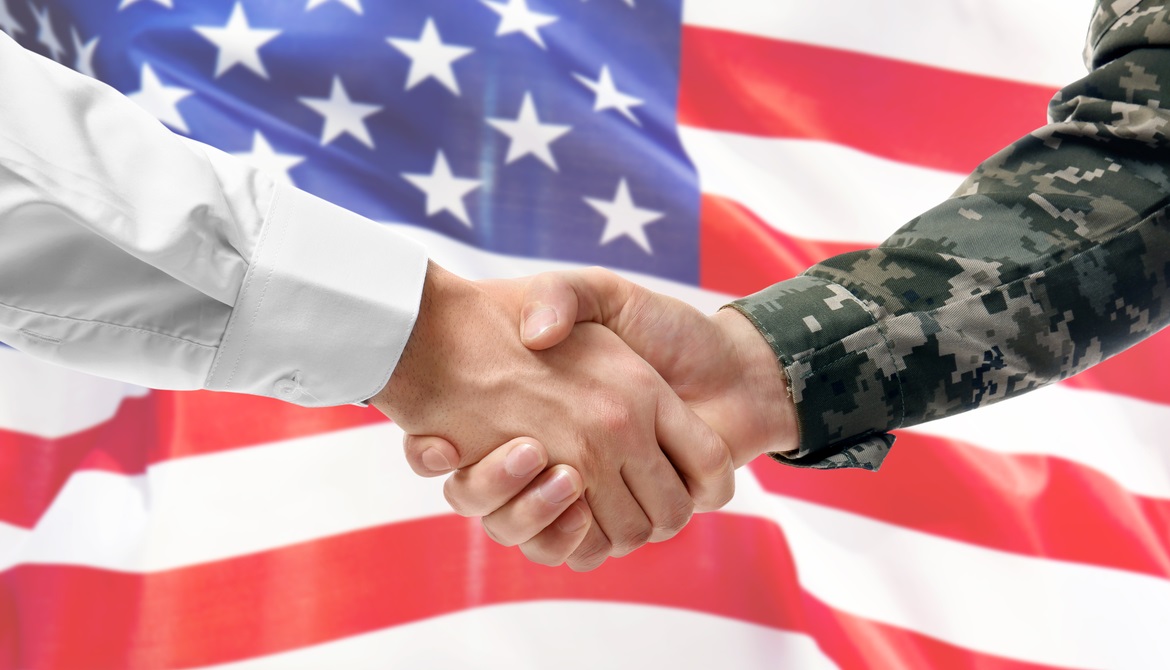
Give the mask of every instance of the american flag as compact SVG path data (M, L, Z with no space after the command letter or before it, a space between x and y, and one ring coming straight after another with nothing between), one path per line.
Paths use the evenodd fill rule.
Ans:
M760 460L739 472L737 496L725 511L699 516L678 536L584 575L532 565L447 509L437 483L413 477L399 452L400 431L373 411L350 407L314 410L238 395L152 391L85 376L0 349L0 668L204 667L403 668L1170 668L1170 384L1164 334L1070 381L1014 401L904 432L880 473L798 471ZM111 83L175 130L256 163L284 180L422 240L440 265L474 279L601 263L707 310L800 271L826 256L875 244L908 219L945 198L981 159L1041 124L1049 96L1084 72L1079 57L1092 3L1087 0L835 0L0 0L0 27L34 50Z

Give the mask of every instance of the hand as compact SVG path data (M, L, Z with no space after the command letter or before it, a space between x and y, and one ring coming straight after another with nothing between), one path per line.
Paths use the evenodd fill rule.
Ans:
M728 308L708 318L683 302L648 291L603 269L543 274L530 281L522 313L521 338L532 349L547 349L562 341L579 321L597 321L611 329L661 373L677 393L725 439L737 468L765 452L794 450L797 440L795 408L787 393L785 378L769 345L746 317ZM537 562L556 565L558 552L571 542L575 524L587 510L575 511L558 518L561 508L543 502L526 489L518 496L519 487L507 487L485 459L481 465L460 471L446 482L445 493L454 506L463 506L479 500L482 510L495 510L483 518L490 535L497 524L505 525L514 536L531 538L520 545L526 555Z
M532 435L546 444L553 461L573 466L580 475L564 468L542 478L536 490L560 480L566 503L582 490L594 521L568 558L571 567L590 570L610 555L624 555L646 541L672 537L689 519L693 508L718 508L729 499L734 487L730 455L721 440L679 400L657 373L608 330L590 325L574 330L561 346L549 351L531 352L516 339L516 325L526 284L517 280L471 284L432 265L428 273L418 320L390 382L371 402L410 433L442 437L442 441L407 441L408 460L417 473L431 475L479 462L494 446L515 435ZM477 516L491 511L481 498L449 498L458 512ZM497 530L494 537L505 544L525 542L529 537Z
M737 468L766 452L794 452L798 441L795 407L787 392L786 379L770 346L750 321L736 310L724 309L708 317L684 302L649 290L600 267L574 271L547 273L531 278L522 310L521 339L532 350L546 350L563 341L578 323L592 321L606 326L659 372L681 398L726 441Z

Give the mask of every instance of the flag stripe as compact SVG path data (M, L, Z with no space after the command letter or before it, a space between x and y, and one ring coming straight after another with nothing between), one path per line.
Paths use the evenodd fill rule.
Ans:
M141 475L149 464L348 428L386 421L383 415L373 410L347 406L316 409L307 409L268 398L203 392L183 393L156 391L145 397L124 399L110 420L102 420L86 430L53 440L0 427L0 521L26 527L34 526L74 471L93 470ZM53 398L54 384L45 382L8 407L36 406L44 398ZM62 386L68 385L69 377L61 377ZM109 402L97 405L105 410Z
M92 428L114 416L124 398L143 397L148 391L143 388L82 373L40 360L8 348L1 348L0 353L0 380L19 380L19 383L0 383L0 428L47 438L57 438Z
M1170 663L1170 640L1162 636L1170 609L1170 581L1133 573L992 551L786 497L750 492L737 498L734 509L759 505L750 499L766 495L770 503L769 515L785 533L802 588L832 607L857 616L916 631L960 647L1040 663L1077 667L1148 667Z
M248 448L155 464L145 475L123 475L98 471L79 471L71 477L48 510L15 550L0 547L0 556L8 555L10 562L78 565L127 572L162 572L376 526L451 512L442 495L442 479L421 479L409 471L400 448L402 431L392 424L384 423Z
M554 666L563 670L592 670L615 667L615 649L621 649L621 668L730 668L781 667L805 670L829 670L837 667L809 636L687 610L618 603L578 601L546 601L479 607L291 652L213 667L217 670L274 670L370 667L372 659L394 659L394 667L462 668L513 670ZM686 644L670 644L667 640L687 640ZM515 639L517 644L500 644L507 639Z
M809 240L830 241L871 246L890 236L898 227L950 196L962 183L962 177L954 173L901 164L838 145L818 141L766 138L703 129L685 128L680 130L682 142L698 173L703 193L733 200L759 216L764 223L792 236Z
M1092 0L1031 0L1025 4L1012 0L902 0L878 4L867 0L836 0L831 5L797 2L760 2L756 0L685 0L684 23L697 27L716 29L777 40L807 43L991 77L1061 86L1083 77L1086 71L1080 55L1093 6ZM788 67L788 62L779 62L776 67Z
M1056 90L1053 86L1013 82L835 49L689 26L683 29L678 117L681 125L761 136L830 141L900 162L955 172L968 173L992 152L1045 124L1045 106Z
M362 528L447 512L437 481L410 476L398 449L402 431L388 422L151 465L146 475L130 476L85 469L74 474L30 534L10 537L0 548L0 567L21 562L68 563L133 572L155 572L277 547ZM1001 453L917 432L905 432L889 466L878 477L868 473L823 473L789 470L761 460L753 468L767 490L861 514L919 531L1004 551L1168 576L1170 500L1134 495L1103 474L1056 456ZM1017 432L1008 421L1003 430Z
M479 606L546 599L571 599L637 603L692 610L814 636L828 655L846 669L889 656L924 659L930 667L1020 668L1029 666L956 646L886 624L874 623L822 603L815 593L792 588L804 563L790 555L783 533L770 521L726 514L700 516L670 544L648 547L601 570L567 580L555 571L529 564L518 552L500 547L484 537L476 521L447 516L375 528L268 552L146 576L66 566L23 566L0 575L12 606L0 609L0 627L16 630L13 611L22 611L20 648L0 649L0 658L12 658L17 667L168 667L213 664L286 651ZM1091 636L1098 643L1127 641L1106 639L1119 625L1107 626ZM269 615L258 619L253 612L263 602ZM388 555L394 555L393 569L386 569ZM14 644L9 636L0 645Z
M1071 461L1105 475L1133 494L1170 501L1170 449L1166 448L1165 431L1170 422L1170 406L1140 401L1105 393L1079 390L1056 384L1005 402L984 407L978 410L923 424L914 428L917 432L964 442L998 453L1012 455L1042 455Z
M888 458L879 475L863 471L843 470L827 473L783 467L761 460L751 466L765 490L943 537L1028 556L1083 563L1138 572L1170 579L1170 501L1133 495L1102 474L1056 457L1001 454L962 443L907 431L901 434L896 451Z
M826 258L865 248L864 244L802 239L785 234L766 224L750 210L731 199L705 193L702 197L700 226L701 244L700 267L700 285L707 289L733 295L748 295L772 284L792 277Z

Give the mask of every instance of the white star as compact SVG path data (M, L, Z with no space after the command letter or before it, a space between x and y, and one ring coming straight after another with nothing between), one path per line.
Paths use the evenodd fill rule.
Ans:
M36 39L48 49L52 58L59 61L64 52L63 48L56 36L52 26L49 7L47 6L42 9L37 9L34 5L33 10L35 19L37 23L37 32Z
M463 202L464 196L480 187L482 181L474 179L453 177L444 153L440 150L437 154L431 175L402 173L404 178L426 194L426 214L432 216L447 210L468 228L472 226Z
M377 105L354 102L350 99L339 77L334 76L329 99L315 98L299 98L300 102L311 108L325 118L321 141L322 147L346 132L370 148L374 149L374 143L365 123L365 118L380 111L382 107Z
M217 78L237 64L242 65L265 79L269 77L258 52L261 47L279 35L281 30L251 28L241 3L236 2L226 25L222 27L206 26L195 26L194 30L215 45L218 50L215 75Z
M573 73L575 78L596 94L594 111L598 112L610 109L614 109L638 126L642 125L630 108L644 104L643 100L618 91L607 66L603 65L598 80L593 81L582 75Z
M172 87L163 85L149 64L143 62L141 78L141 88L138 92L127 95L130 99L159 120L175 129L185 133L189 132L187 125L177 108L177 104L186 97L192 95L193 91L179 87Z
M360 15L364 12L361 4L361 0L336 0L352 10L356 13ZM330 0L309 0L305 10L308 11L329 1Z
M487 124L509 137L510 143L505 164L510 164L527 155L535 156L553 170L559 170L551 150L551 143L570 131L572 127L567 125L541 124L530 93L526 92L517 119L513 120L491 118L487 119Z
M97 78L94 70L93 61L93 57L99 41L99 37L95 37L87 42L83 43L75 27L71 33L74 51L76 55L73 69L92 78Z
M18 31L23 32L22 28L18 21L11 14L7 6L6 0L0 0L0 30L14 37Z
M632 200L626 180L623 178L619 183L614 200L608 202L600 199L584 198L587 204L606 217L606 226L599 243L604 245L622 236L627 236L641 247L649 254L653 253L644 228L647 225L662 218L663 214L659 212L638 208Z
M287 171L305 161L303 156L280 154L275 151L263 135L259 131L255 131L252 149L250 153L237 153L233 155L248 164L270 175L277 181L292 186L293 182Z
M120 11L131 5L132 5L140 1L138 0L122 0L118 8ZM157 3L169 9L174 7L172 0L152 0Z
M509 0L505 6L502 2L488 0L480 1L498 14L501 19L495 36L502 36L518 32L522 33L543 49L546 48L538 29L558 21L558 17L534 12L528 9L526 0Z
M472 53L473 49L468 47L443 44L439 33L432 19L428 18L421 35L417 41L402 39L388 38L387 43L407 55L411 62L405 89L410 90L420 83L432 77L457 96L461 93L451 65L456 61Z

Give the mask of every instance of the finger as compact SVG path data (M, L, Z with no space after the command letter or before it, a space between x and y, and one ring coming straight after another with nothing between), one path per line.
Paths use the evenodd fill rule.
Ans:
M573 570L579 572L588 572L601 566L610 555L613 546L597 522L594 514L593 522L587 525L584 538L566 560L566 564ZM585 505L589 505L587 499Z
M421 436L406 434L403 440L403 446L407 461L412 470L417 474L424 477L434 477L449 473L454 470L460 461L460 456L454 445L442 438L434 436Z
M660 452L647 462L637 460L628 462L622 467L621 473L623 480L651 523L652 531L648 542L661 542L674 536L689 522L694 510L694 503L686 486L669 460Z
M574 502L553 522L529 540L520 545L521 552L532 562L553 567L563 564L583 542L593 521L592 513L587 502L583 499L579 499Z
M581 477L573 468L563 465L558 465L543 473L521 493L482 519L483 526L493 540L505 546L514 546L528 541L550 525L578 499L584 487Z
M549 348L563 341L571 331L574 323L585 321L608 322L610 316L621 312L633 285L611 272L600 268L591 268L585 270L544 273L533 278L528 287L521 312L521 340L529 349L540 350Z
M525 437L512 440L490 452L478 462L455 472L444 484L444 495L453 509L462 516L481 516L492 513L522 491L545 468L548 458L546 450L539 441ZM574 470L571 474L579 477Z
M684 481L698 512L712 511L723 507L734 496L734 466L730 450L719 436L693 412L668 388L660 390L656 422L656 432L660 446Z
M619 556L627 554L648 542L653 532L653 527L649 519L628 488L620 472L614 471L603 473L600 485L587 491L587 496L595 521L612 546L609 551L610 555Z

